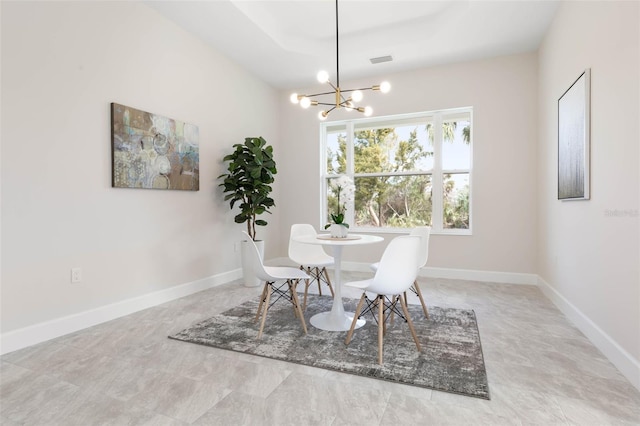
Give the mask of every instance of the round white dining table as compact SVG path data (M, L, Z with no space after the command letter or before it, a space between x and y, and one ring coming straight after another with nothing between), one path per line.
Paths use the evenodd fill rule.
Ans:
M346 331L350 329L354 314L345 312L341 292L342 288L341 277L341 267L342 249L346 246L353 246L380 242L384 240L382 237L370 235L350 234L345 238L331 238L329 234L318 234L317 236L311 235L298 236L292 238L297 242L308 244L316 244L331 247L334 260L334 297L331 311L317 314L310 318L310 321L313 326L320 329L330 331ZM363 319L359 319L356 324L356 328L362 327L367 322Z

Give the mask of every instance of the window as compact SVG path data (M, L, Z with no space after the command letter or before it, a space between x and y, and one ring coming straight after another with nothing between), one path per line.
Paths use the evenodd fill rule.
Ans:
M462 108L414 114L361 119L320 124L323 150L322 182L323 190L322 217L328 224L330 220L330 214L338 209L337 179L346 177L353 183L355 191L346 204L345 221L354 229L366 231L399 230L424 225L431 226L433 233L470 234L471 216L470 208L472 156L472 108Z

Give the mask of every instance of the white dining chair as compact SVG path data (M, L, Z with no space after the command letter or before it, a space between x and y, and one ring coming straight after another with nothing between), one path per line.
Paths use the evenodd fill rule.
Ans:
M413 228L409 235L421 237L421 243L419 253L419 259L421 259L421 263L418 268L421 268L425 266L428 260L429 249L430 227L424 226ZM420 302L426 319L429 319L429 313L416 277L416 279L409 290L418 296ZM378 263L374 263L369 266L372 270L376 271L378 267ZM406 292L402 295L407 303L407 297Z
M315 237L317 234L313 226L309 224L295 224L291 226L288 250L288 256L294 263L298 264L300 269L305 271L311 278L305 282L303 306L302 310L306 310L307 303L308 289L313 283L317 283L319 295L322 295L322 283L328 286L333 298L334 291L326 268L334 265L334 258L326 253L320 245L302 243L294 241L294 237L309 235Z
M422 350L411 319L408 312L406 301L401 295L406 292L416 279L420 260L418 256L421 238L417 236L401 236L393 239L386 248L379 263L374 277L370 279L348 282L344 286L362 290L362 295L358 303L350 329L345 340L345 344L349 345L354 333L354 329L358 319L366 313L371 313L378 325L378 364L383 365L383 341L386 330L386 322L389 317L386 313L393 313L407 322L418 351ZM375 294L375 299L370 301L367 292ZM397 308L398 301L401 306L401 311ZM363 311L363 305L366 301L367 305Z
M291 302L294 309L294 315L298 317L301 323L305 334L307 334L307 328L303 313L297 296L296 287L300 280L307 280L311 277L303 271L299 269L290 267L283 267L265 266L262 261L258 249L253 241L246 232L243 232L250 245L247 258L248 268L257 278L265 282L260 298L258 309L256 314L255 321L262 315L258 336L259 340L262 336L268 310L276 302L282 298ZM272 294L278 297L271 302Z

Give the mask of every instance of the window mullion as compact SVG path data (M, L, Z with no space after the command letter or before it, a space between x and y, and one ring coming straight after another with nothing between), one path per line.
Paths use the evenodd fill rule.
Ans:
M354 171L354 127L352 122L346 123L347 142L346 151L347 155L346 162L346 172L349 176L353 177Z
M348 122L346 126L347 128L347 145L346 149L347 155L346 164L347 170L345 171L355 185L354 172L355 168L354 163L354 122ZM355 224L354 216L355 204L355 199L352 199L347 207L345 214L346 218L346 222L350 224Z
M328 210L327 185L328 174L327 167L327 136L328 132L326 126L320 126L320 135L322 143L320 149L320 177L319 181L320 185L321 203L321 208L319 214L319 222L320 226L324 226L326 213Z
M432 179L432 229L435 231L441 231L443 228L443 187L442 164L443 125L442 116L441 112L433 115L434 135L434 165Z

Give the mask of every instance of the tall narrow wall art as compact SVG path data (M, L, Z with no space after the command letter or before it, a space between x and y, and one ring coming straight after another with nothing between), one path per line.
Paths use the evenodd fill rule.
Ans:
M197 126L115 103L111 103L112 152L112 186L122 188L166 189L199 191L199 132Z
M590 69L586 69L580 76L558 100L558 200L586 200L590 198Z

